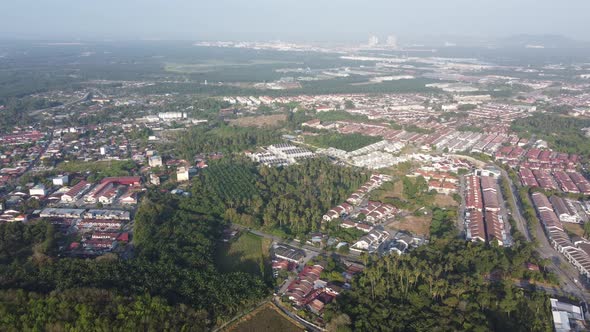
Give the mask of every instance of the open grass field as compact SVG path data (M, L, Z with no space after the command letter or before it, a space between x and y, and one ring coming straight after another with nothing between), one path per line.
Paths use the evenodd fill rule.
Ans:
M301 326L287 317L271 304L263 306L249 314L245 316L226 330L228 332L303 332L305 329Z
M269 249L271 244L269 240L247 232L242 232L228 243L220 243L217 250L216 261L218 267L221 272L245 272L257 275L266 278L271 274L270 265Z
M130 174L130 170L137 167L133 161L127 160L113 160L111 161L95 161L87 162L79 161L65 162L61 163L56 167L59 171L71 173L82 172L88 172L99 173L104 176L124 176Z
M230 123L237 126L244 127L274 127L287 120L287 116L284 114L272 114L274 115L253 116L236 119L231 120Z
M432 217L430 216L419 216L421 217L413 216L407 216L401 219L397 219L386 226L389 228L395 230L403 230L408 231L414 234L428 236L430 235L430 228Z

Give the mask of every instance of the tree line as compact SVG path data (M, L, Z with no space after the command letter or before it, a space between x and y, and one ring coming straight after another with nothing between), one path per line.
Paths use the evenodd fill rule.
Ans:
M390 255L370 262L368 267L353 281L351 291L343 293L327 310L325 316L331 330L346 331L514 331L553 331L548 296L541 292L523 290L512 285L512 277L523 277L524 263L532 259L532 249L521 248L507 249L453 239L439 239L406 255Z
M220 216L230 222L263 229L277 231L290 237L297 236L304 237L307 233L319 230L322 217L332 207L345 201L348 196L368 179L368 174L347 167L334 165L325 157L302 161L298 164L287 167L254 167L250 161L239 159L224 162L235 164L230 168L232 174L227 173L226 178L242 181L244 173L251 172L242 189L248 191L232 196L225 196L221 190L223 181L207 170L201 173L192 183L192 197L186 200L187 208L200 213L208 213L214 216ZM249 183L254 179L255 183L253 188Z
M124 259L110 254L91 260L57 257L57 245L63 243L63 236L49 223L42 221L24 225L19 223L0 225L0 314L0 330L39 330L64 329L99 330L101 326L112 326L108 330L127 330L133 321L147 330L202 330L210 328L247 306L257 302L268 294L268 287L259 277L239 272L220 274L213 261L216 240L220 239L225 223L222 219L200 214L183 208L178 198L155 190L150 192L140 206L135 219L134 232L134 248L123 255Z

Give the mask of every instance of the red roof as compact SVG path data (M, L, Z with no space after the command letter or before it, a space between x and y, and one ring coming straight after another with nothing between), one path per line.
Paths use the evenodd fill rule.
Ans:
M124 242L129 242L129 234L128 232L124 232L122 233L117 237L117 241Z
M112 183L119 183L125 185L137 185L141 183L141 178L138 176L130 176L126 177L110 177L104 178L101 182L101 184Z

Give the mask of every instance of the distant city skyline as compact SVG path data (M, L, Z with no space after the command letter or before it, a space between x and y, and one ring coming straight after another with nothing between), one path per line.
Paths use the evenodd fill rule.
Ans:
M300 0L296 1L254 0L246 2L238 0L222 0L211 2L180 0L159 0L125 1L105 0L98 2L71 0L39 1L30 0L5 2L3 10L6 16L0 21L0 38L7 39L127 40L150 39L181 40L262 40L365 42L374 34L384 43L391 34L396 36L396 43L428 37L468 36L478 38L491 38L523 34L545 34L560 35L579 40L589 40L590 22L587 18L590 8L590 0L570 0L565 4L550 0L446 0L417 0L410 2L404 1L370 0L363 3L351 0L330 1L326 0Z

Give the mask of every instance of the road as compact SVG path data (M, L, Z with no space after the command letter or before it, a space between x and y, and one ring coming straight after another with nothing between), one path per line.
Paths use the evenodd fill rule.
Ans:
M536 238L538 242L537 250L541 257L550 260L549 270L554 273L559 277L561 289L566 293L574 295L587 303L590 298L590 292L580 282L580 276L577 270L559 253L552 247L544 233L544 232L540 223L535 223L534 228Z
M14 178L15 183L16 181L27 173L36 166L41 157L46 151L48 147L52 142L53 138L53 130L50 130L50 133L46 143L45 144L42 148L37 157L29 164L24 172L18 176Z
M321 332L326 331L326 330L312 323L307 321L293 313L282 305L278 297L274 297L272 301L274 305L275 305L284 313L291 318L295 320L304 326L308 331Z
M522 209L520 202L516 199L518 192L515 185L505 170L501 168L502 173L508 180L512 194L510 199L516 208L512 212L512 216L516 223L518 229L529 242L535 237L538 243L536 249L541 258L547 259L550 263L547 267L549 270L558 276L560 283L560 287L563 292L567 294L576 296L586 302L590 299L590 293L579 281L580 277L578 272L565 258L552 247L547 238L540 223L533 224L533 230L534 234L531 235L527 226L527 222L521 213ZM555 294L555 290L546 291L551 294Z
M458 216L457 224L456 226L460 233L460 238L465 238L466 236L465 221L464 223L465 217L465 210L466 203L465 199L466 183L465 178L464 176L460 176L459 180L460 182L459 187L459 191L461 199L461 201L458 209L458 213L457 218Z
M517 228L522 235L524 236L527 241L531 241L532 239L528 229L526 220L521 213L522 207L516 198L518 194L516 187L506 171L500 167L501 172L503 177L507 178L512 194L510 198L505 198L513 201L511 205L515 207L512 212L512 216L516 223Z
M39 114L40 113L53 110L58 109L64 108L71 105L79 103L85 100L90 96L90 92L88 92L85 96L79 99L68 102L61 105L56 106L42 109L34 110L29 113L34 116Z

